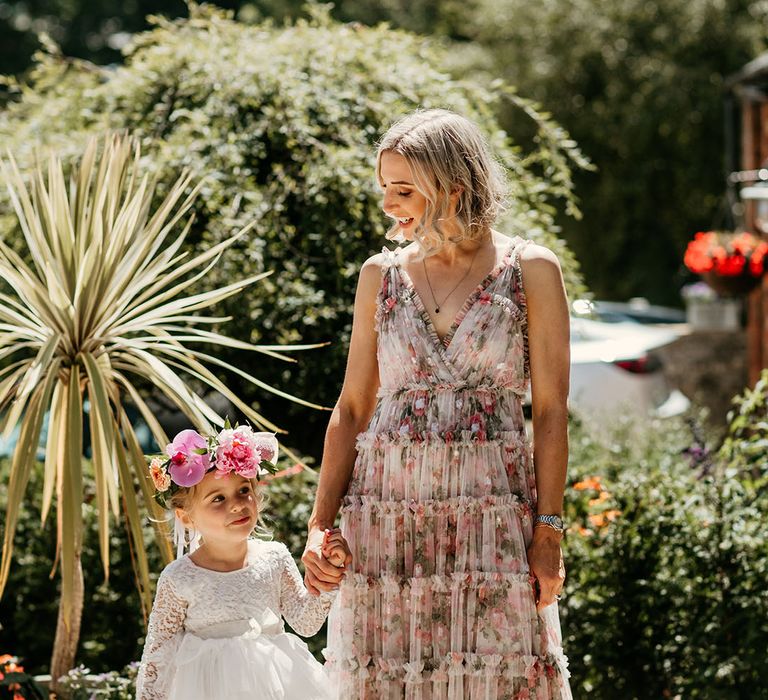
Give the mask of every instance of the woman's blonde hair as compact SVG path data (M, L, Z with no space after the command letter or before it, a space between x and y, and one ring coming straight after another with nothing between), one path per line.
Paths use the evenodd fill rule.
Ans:
M414 186L428 199L424 219L416 228L414 238L427 255L436 252L447 242L456 242L481 238L487 233L503 209L507 189L505 171L493 157L487 142L477 125L456 113L443 109L417 110L392 125L378 144L376 171L377 178L381 181L381 157L384 152L392 152L404 156L415 179ZM463 233L450 236L445 224L450 216L450 195L458 192L456 207L452 220ZM396 237L399 228L395 224L386 235L390 240Z

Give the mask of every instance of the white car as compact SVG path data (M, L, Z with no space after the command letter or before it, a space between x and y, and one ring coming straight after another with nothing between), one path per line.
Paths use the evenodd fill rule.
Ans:
M570 412L584 418L612 418L622 413L662 417L668 417L681 414L689 408L691 402L678 390L670 387L665 378L660 360L652 351L674 341L678 336L676 329L660 328L630 321L610 323L576 316L571 316L571 354L569 408ZM530 394L525 401L530 406Z
M676 340L679 334L671 330L634 323L609 323L583 318L571 318L571 377L569 399L569 407L573 413L590 414L604 413L613 415L618 410L633 411L641 414L667 417L680 414L689 408L690 402L681 392L668 386L661 363L653 351Z

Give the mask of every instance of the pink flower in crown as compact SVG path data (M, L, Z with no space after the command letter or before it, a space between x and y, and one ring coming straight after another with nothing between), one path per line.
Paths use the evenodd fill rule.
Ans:
M220 478L233 471L244 478L253 478L259 475L261 461L273 462L277 452L277 440L273 434L264 432L256 433L248 426L239 426L222 430L217 437L218 444L215 455L216 477Z
M173 482L180 486L185 487L193 486L201 481L210 466L210 459L207 449L207 440L194 430L188 429L178 433L170 444L166 446L166 453L170 458L169 474ZM200 450L206 450L202 455Z
M163 460L158 457L152 457L150 464L150 474L157 492L163 492L167 491L171 484L171 478L163 465Z

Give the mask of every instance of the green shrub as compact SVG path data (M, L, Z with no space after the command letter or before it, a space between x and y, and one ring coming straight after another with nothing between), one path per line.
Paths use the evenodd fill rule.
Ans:
M27 670L35 674L48 673L57 617L60 586L58 577L51 579L50 575L54 568L56 513L50 515L44 528L40 526L42 483L42 465L37 465L30 482L27 499L21 511L15 541L15 557L6 591L0 602L0 648L10 648L24 658ZM110 554L110 577L107 583L99 575L102 570L96 531L95 488L89 478L85 484L83 567L85 574L85 604L82 622L78 662L93 668L105 669L120 668L140 654L139 638L143 636L141 606L135 585L130 554L124 528L114 526L111 531ZM0 509L5 509L7 463L0 466ZM161 560L156 547L150 546L148 550L152 570L159 575ZM144 532L149 543L153 543L154 529L147 525Z
M136 36L121 67L101 68L54 54L40 54L28 85L19 87L17 101L0 114L0 139L24 165L42 143L65 153L78 153L86 136L107 128L128 129L140 138L147 163L168 183L185 167L207 178L194 209L198 219L188 239L188 246L217 243L244 223L257 222L252 237L220 263L205 280L209 287L270 269L276 273L247 294L235 297L220 310L234 319L222 330L245 341L274 343L331 342L330 347L304 354L292 369L268 361L253 369L254 357L234 349L223 360L253 370L263 381L315 402L332 405L342 383L357 272L364 259L384 245L385 220L373 171L374 142L394 119L417 107L449 107L478 121L512 175L510 211L502 229L532 237L552 247L560 256L571 296L583 292L575 261L554 232L554 205L560 201L573 208L570 167L582 159L568 135L503 86L456 81L440 69L445 57L439 46L405 32L334 23L323 9L314 9L314 18L286 28L236 23L211 7L191 5L190 20L156 20L154 30ZM265 414L301 437L300 451L319 458L327 416L271 397L234 377L226 377L241 397L260 404ZM526 150L512 143L499 127L494 112L502 103L513 104L519 120L533 124L537 140ZM0 195L0 235L12 241L15 236L3 191Z
M569 570L563 609L566 651L570 658L575 696L615 700L669 697L726 699L768 697L768 667L765 663L765 650L768 646L768 541L764 535L768 498L764 484L745 477L722 452L698 438L700 429L679 421L665 421L638 428L628 422L618 426L610 441L598 441L578 424L572 425L570 474L566 510L572 525L565 542Z

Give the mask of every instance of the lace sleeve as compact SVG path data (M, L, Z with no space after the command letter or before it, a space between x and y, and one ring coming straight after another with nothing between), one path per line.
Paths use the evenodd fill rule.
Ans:
M281 566L280 601L281 614L292 628L300 635L306 637L312 636L320 629L328 614L332 602L336 596L336 591L324 592L319 596L312 596L305 587L297 566L286 546L280 546L280 552Z
M171 577L163 572L158 581L156 594L148 625L148 629L137 679L137 700L163 700L168 697L174 670L174 657L182 636L186 614L187 603L179 594Z

